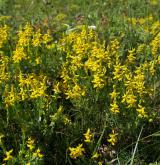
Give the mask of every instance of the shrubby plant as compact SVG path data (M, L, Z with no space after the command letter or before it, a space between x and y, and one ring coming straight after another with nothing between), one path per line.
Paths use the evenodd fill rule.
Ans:
M53 13L49 10L53 2L43 1L44 7L49 6L47 17L43 16L41 22L30 21L24 16L26 19L23 23L19 20L16 25L11 21L13 16L0 16L0 23L0 122L0 164L96 164L100 165L107 164L138 164L136 163L144 164L158 162L160 158L159 153L159 88L160 54L159 45L160 34L159 29L160 23L153 9L158 5L157 1L149 1L147 3L136 1L108 1L99 3L98 5L97 1L90 5L90 12L85 6L88 1L83 1L83 14L77 15L75 21L71 21L76 10L80 11L79 2L70 2L72 7L65 12L72 14L70 17L64 13ZM95 12L96 5L101 6L101 10L108 6L108 11L113 10L111 15L105 12L101 13L100 9ZM148 9L148 12L144 11L139 15L133 12L142 9L141 5ZM128 11L125 15L119 15L119 12ZM134 10L134 7L140 3L139 8ZM35 2L29 7L34 8ZM12 6L11 9L15 10L16 6ZM18 13L15 13L14 18L16 18ZM95 24L89 24L92 20ZM58 9L62 11L62 6ZM102 19L98 19L100 14ZM55 6L59 4L58 1Z

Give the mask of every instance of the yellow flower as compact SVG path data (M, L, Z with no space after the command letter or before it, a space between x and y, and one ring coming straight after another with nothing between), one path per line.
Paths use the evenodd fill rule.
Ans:
M97 73L98 74L93 75L93 80L92 81L94 89L95 88L99 88L99 89L103 88L105 84L103 79L101 75Z
M100 155L99 156L98 152L94 152L91 158L92 159L97 159Z
M46 91L47 88L46 83L46 77L44 76L39 76L41 77L36 77L31 80L32 84L31 82L31 88L30 92L31 90L30 98L34 99L35 98L41 97L46 95L45 91Z
M114 76L113 79L117 79L118 81L122 81L123 78L127 70L127 67L124 65L122 65L119 63L115 65L114 68L114 73L113 71Z
M68 90L65 94L68 96L65 98L70 99L68 98L75 99L80 98L80 97L85 95L85 90L81 88L78 84L74 84L76 85L71 89L73 90Z
M34 155L32 156L41 158L45 155L42 154L40 149L39 148L36 150L37 151L32 154Z
M60 82L56 82L54 86L53 85L53 90L56 94L61 93L60 86Z
M33 36L32 43L33 46L36 47L41 46L41 39L42 35L40 29L38 29Z
M145 107L143 107L140 105L137 106L139 107L135 110L138 112L138 117L143 118L148 117L147 113L145 111Z
M132 91L127 91L126 94L125 93L122 97L122 103L126 102L128 104L127 108L129 108L134 107L137 100L136 101L136 96L134 95Z
M120 93L116 92L116 86L114 84L112 93L109 94L112 100L116 99L116 98L119 94Z
M30 136L27 141L27 147L31 150L33 150L35 148L34 143L35 142Z
M7 40L9 28L7 25L4 25L4 27L0 27L0 47L1 49L3 45Z
M11 153L13 152L13 149L9 150L11 151L6 151L5 155L7 156L2 160L6 161L10 160L14 157L10 155L12 154Z
M19 32L18 30L18 35L19 39L18 42L18 46L23 47L28 46L30 42L33 31L33 30L32 26L28 23L27 23L24 28L25 29L20 28Z
M85 134L84 133L85 139L84 141L90 143L93 136L91 133L90 129L89 128Z
M18 63L24 59L28 58L27 57L26 53L25 55L24 47L22 47L18 46L18 48L17 46L15 51L13 51L13 55L12 60L13 58L14 63Z
M114 132L116 131L112 130L112 133L109 134L110 139L109 137L108 142L111 143L111 145L115 145L115 144L117 141L117 135L119 134Z
M73 159L77 159L75 158L80 157L84 155L82 154L86 151L85 150L82 146L84 144L79 144L78 146L74 148L75 147L69 147L70 153L70 157Z
M14 86L12 83L10 87L9 87L8 83L5 87L5 92L4 97L5 95L4 100L6 107L13 106L14 106L14 105L19 99L19 98L17 94L15 86Z
M110 111L112 111L114 113L119 113L119 111L120 113L119 108L116 101L115 101L109 106L111 106Z
M37 65L41 63L41 58L39 57L38 56L35 60L35 61Z
M47 32L47 33L42 36L42 40L44 44L48 44L47 43L52 41L52 38L51 33L48 29Z
M135 48L133 49L128 51L129 54L127 58L128 62L132 64L133 63L134 63L136 58L135 55Z

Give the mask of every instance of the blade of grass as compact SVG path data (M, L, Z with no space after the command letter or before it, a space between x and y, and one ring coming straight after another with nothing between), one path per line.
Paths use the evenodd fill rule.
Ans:
M136 153L137 147L138 149L138 144L141 134L142 134L143 126L142 127L137 140L133 153L131 160L130 165L133 165L134 158Z

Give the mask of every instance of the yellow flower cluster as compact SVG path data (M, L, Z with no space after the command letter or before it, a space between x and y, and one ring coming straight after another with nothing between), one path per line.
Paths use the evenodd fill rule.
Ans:
M85 95L87 94L84 87L86 81L90 81L92 84L93 88L97 89L98 90L102 89L107 83L108 78L107 75L107 69L111 67L113 58L118 56L117 50L119 49L119 43L117 39L113 40L107 48L107 50L105 50L105 43L101 43L98 38L98 37L95 32L91 29L86 29L85 27L81 27L80 32L75 31L71 32L61 40L59 44L59 49L60 47L61 51L66 53L66 60L63 65L62 69L61 76L63 80L63 83L67 85L66 94L67 98L75 99ZM118 76L120 68L119 69L119 70L116 69L115 75Z
M92 139L93 136L89 128L85 134L84 133L85 140L84 141L88 143L90 143Z
M42 34L40 29L38 29L33 35L32 44L34 47L38 47L41 46L41 40Z
M8 35L9 31L9 27L7 25L3 25L5 26L0 27L0 47L1 49L3 45L7 40Z
M152 102L146 102L153 96L147 91L152 91L155 98L156 92L156 81L159 83L158 71L160 62L160 34L159 30L160 24L159 20L153 24L153 16L145 18L132 18L128 20L133 26L144 27L144 34L148 34L150 37L147 44L144 42L128 48L124 48L123 41L115 36L109 41L101 41L98 36L95 30L82 26L76 27L65 35L56 43L53 42L53 38L50 30L46 30L45 35L41 29L35 30L30 24L26 24L23 28L21 27L17 34L16 47L14 44L11 53L0 51L0 80L2 99L5 108L8 109L12 106L15 106L29 100L33 103L41 104L41 100L45 99L49 102L56 101L57 98L63 99L60 102L68 98L73 104L79 101L83 102L84 115L86 110L90 108L91 100L96 104L101 101L106 103L102 104L101 110L105 113L111 114L114 117L118 118L122 116L129 118L131 113L137 119L141 120L149 119L151 113L150 109ZM62 121L64 125L71 124L70 116L64 114L63 106L59 106L55 112L49 114L50 127L58 121ZM77 146L69 148L71 158L76 159L83 156L85 150L82 143ZM7 39L9 35L9 27L6 25L0 27L0 49L7 43ZM35 149L35 141L30 138L27 141L28 150L33 151L33 157L43 158L40 148ZM84 142L90 144L94 140L92 131L88 128L84 134ZM118 135L113 129L107 140L113 146L117 143ZM5 161L12 159L12 149L6 153ZM45 60L47 56L51 57L54 54L55 64L49 59ZM98 152L94 152L92 158L95 159L99 157ZM47 80L53 78L51 85L49 85ZM52 53L48 50L56 48ZM81 110L81 104L79 104L77 107ZM55 62L59 61L60 65ZM87 107L85 110L85 104ZM108 113L108 109L111 113Z
M135 63L136 57L135 58L136 52L135 48L133 49L128 51L129 54L127 58L128 58L127 61L128 59L128 63L132 64Z
M15 63L19 63L21 60L29 58L28 56L27 58L27 55L25 51L25 47L29 46L31 37L32 36L32 32L33 30L30 24L26 24L25 28L24 26L24 31L21 27L18 33L18 43L17 43L15 51L13 52L13 56L12 58Z
M119 107L117 103L117 99L119 95L119 92L116 91L116 85L113 85L113 91L109 94L110 96L111 102L110 107L110 111L114 113L115 113L115 114L120 112L119 109Z
M7 161L12 159L14 157L11 155L13 151L13 149L9 150L11 151L6 151L5 155L7 156L3 159L3 161Z
M117 139L118 133L115 132L115 130L112 130L112 133L109 134L110 139L109 137L108 142L110 143L112 143L110 144L114 146L117 142Z
M136 110L138 113L138 117L143 118L147 118L148 116L146 112L145 111L145 107L143 107L143 106L139 104L137 109Z
M76 159L79 157L82 157L84 152L85 152L85 149L84 149L82 144L79 144L78 146L74 148L75 147L69 147L70 155L71 158Z
M1 55L0 53L0 73L1 71L0 80L0 84L1 86L2 82L7 81L9 76L8 69L9 58L2 53Z
M45 155L42 154L40 149L39 148L33 153L33 157L37 157L41 158Z
M30 136L27 141L27 146L31 151L35 148L34 143L35 143L34 138L33 140Z
M63 63L61 74L61 78L63 79L62 86L65 86L64 91L67 99L77 99L88 94L86 86L90 83L96 91L104 88L109 85L113 86L113 91L109 91L110 101L110 110L112 113L119 114L120 112L120 107L125 105L127 109L134 108L135 112L141 98L143 100L147 94L146 85L146 78L147 73L154 75L156 71L155 69L160 61L160 57L158 55L158 39L153 39L151 42L151 47L150 47L143 43L137 46L137 48L132 48L127 51L127 57L125 60L121 58L120 44L118 40L116 39L111 40L108 44L100 42L94 30L88 29L82 27L72 31L68 35L64 36L59 43L59 49L66 55L66 59ZM135 26L139 23L145 26L148 19L151 25L149 30L152 31L152 25L153 17L151 16L148 18L140 19L136 21ZM142 63L137 67L137 62L141 57L145 53L149 53L149 50L151 50L153 56L151 57L149 62L147 57L144 58ZM124 90L119 92L119 87L115 84L120 83Z
M30 137L29 137L26 143L27 143L27 146L31 152L32 151L35 149L35 140ZM41 158L45 155L42 154L40 149L39 148L37 149L33 152L33 157L37 157Z
M82 157L85 151L85 148L83 148L83 144L80 144L76 147L69 147L70 154L69 154L72 159L77 159L78 157ZM93 134L91 132L90 128L88 128L86 133L83 134L85 139L84 138L84 142L89 143L91 143L93 139ZM99 157L99 154L96 152L94 152L92 156L92 159L95 159Z
M46 77L42 75L38 76L34 74L23 75L21 72L18 77L18 84L17 86L13 84L9 85L8 84L5 86L4 97L4 102L6 106L6 107L13 106L16 102L23 101L26 99L35 99L39 97L43 97L47 96L46 93L47 86L46 85Z
M12 83L9 87L8 83L5 87L4 96L4 102L7 109L9 106L14 106L17 101L19 101L19 95L18 97L17 92L15 87Z
M123 81L122 80L127 70L127 67L124 65L120 65L122 64L118 63L114 66L114 70L113 75L114 75L113 79L115 79L119 81Z
M35 32L33 28L28 22L24 27L23 29L21 26L18 32L18 40L16 45L16 49L13 51L13 55L12 60L13 58L14 63L19 63L23 60L28 60L26 59L33 60L32 58L36 58L36 63L39 64L40 62L40 58L38 54L36 54L36 57L32 56L34 55L30 53L30 48L32 47L36 47L36 48L44 46L44 47L48 49L52 49L54 46L53 40L51 34L51 32L49 30L44 34L41 33L41 29L39 29L36 31Z

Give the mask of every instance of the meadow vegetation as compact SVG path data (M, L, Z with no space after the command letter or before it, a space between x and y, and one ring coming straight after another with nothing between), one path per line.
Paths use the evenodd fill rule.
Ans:
M160 164L160 0L154 0L62 0L0 0L0 114L0 164L7 165L46 165L50 164L59 165L106 165L110 164L117 165L133 164L140 165L156 165Z

